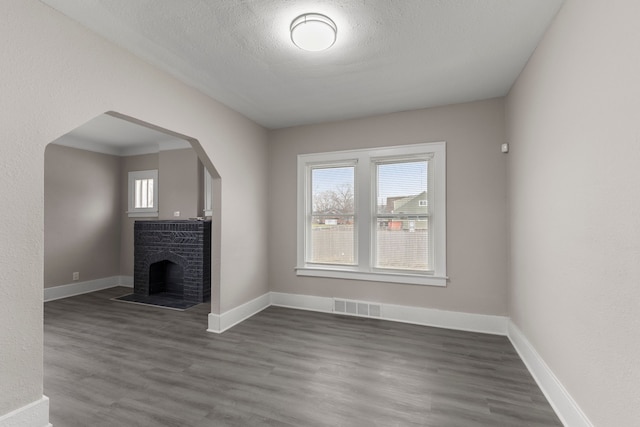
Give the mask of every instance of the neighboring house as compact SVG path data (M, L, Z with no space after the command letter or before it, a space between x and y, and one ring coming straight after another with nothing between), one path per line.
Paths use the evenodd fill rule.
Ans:
M391 219L387 222L380 225L387 230L405 230L414 231L418 229L426 229L428 225L425 217L428 213L428 202L426 190L417 195L393 197L388 197L387 202L384 208L384 213L399 215L407 215L409 218L401 218Z
M314 212L314 215L319 215L314 222L315 224L334 225L338 225L353 224L353 219L352 221L353 216L348 214L346 215L338 210L336 209L330 209L330 210L319 212Z
M417 215L415 214L426 215L428 212L428 204L426 190L418 195L399 198L387 198L387 206L391 205L388 200L392 199L393 208L391 212L395 214L402 214Z

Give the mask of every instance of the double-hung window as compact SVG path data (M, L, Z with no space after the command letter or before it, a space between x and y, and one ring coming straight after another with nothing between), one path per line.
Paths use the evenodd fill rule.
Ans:
M442 286L446 286L446 257L445 142L303 155L298 156L298 245L297 274L301 275Z
M128 217L158 217L158 170L146 170L144 171L133 171L128 173L128 186L129 190L128 201Z
M340 265L351 266L356 265L356 219L354 201L356 163L351 161L309 165L309 178L310 182L308 232L309 237L306 250L308 262L319 265Z

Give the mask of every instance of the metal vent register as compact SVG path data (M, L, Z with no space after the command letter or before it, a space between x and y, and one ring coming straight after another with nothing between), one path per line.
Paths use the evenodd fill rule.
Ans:
M365 302L366 301L360 301L341 299L335 298L333 310L336 313L356 316L371 317L381 317L381 304Z

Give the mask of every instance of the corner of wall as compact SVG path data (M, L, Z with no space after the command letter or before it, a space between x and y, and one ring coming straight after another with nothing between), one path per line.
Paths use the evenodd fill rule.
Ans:
M509 319L507 335L512 344L534 379L558 416L565 426L576 427L593 427L593 425L575 401L525 336L513 322Z

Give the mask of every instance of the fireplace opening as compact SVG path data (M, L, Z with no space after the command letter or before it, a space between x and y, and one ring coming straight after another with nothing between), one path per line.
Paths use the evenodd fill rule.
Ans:
M149 270L149 295L155 295L168 297L176 299L184 299L184 271L181 266L168 260L163 260L150 265Z

